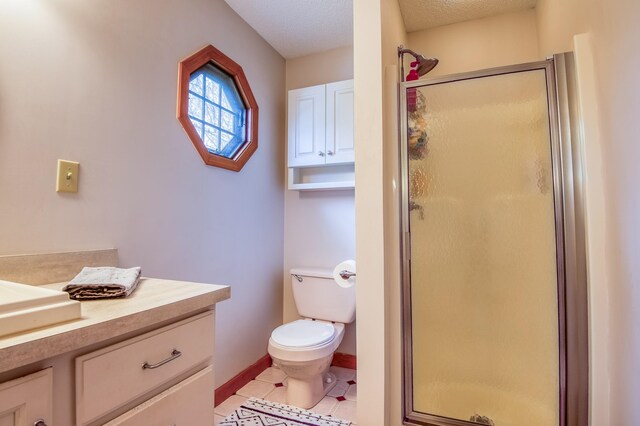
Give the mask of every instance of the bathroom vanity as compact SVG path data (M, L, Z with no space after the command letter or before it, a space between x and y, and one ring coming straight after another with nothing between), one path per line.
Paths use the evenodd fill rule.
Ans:
M51 326L0 337L0 426L17 425L124 425L165 423L178 425L197 424L213 424L213 398L214 390L213 365L215 304L230 297L230 289L226 286L143 278L132 295L122 299L83 301L81 305L82 318ZM41 286L60 290L67 281Z

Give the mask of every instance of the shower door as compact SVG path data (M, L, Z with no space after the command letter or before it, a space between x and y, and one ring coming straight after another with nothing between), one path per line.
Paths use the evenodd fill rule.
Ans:
M548 61L470 74L403 83L401 89L404 188L403 193L405 376L405 421L414 424L435 425L564 426L564 396L565 354L563 204L553 62Z

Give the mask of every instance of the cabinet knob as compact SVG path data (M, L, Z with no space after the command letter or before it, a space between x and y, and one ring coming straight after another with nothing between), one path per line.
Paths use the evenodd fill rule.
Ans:
M43 419L39 419L38 421L37 419L35 423L34 421L34 426L47 426L47 425Z
M319 151L318 154L320 157L324 157L325 155L325 153L321 151Z
M327 150L327 154L330 156L333 156L334 154L334 152L330 150L328 152Z

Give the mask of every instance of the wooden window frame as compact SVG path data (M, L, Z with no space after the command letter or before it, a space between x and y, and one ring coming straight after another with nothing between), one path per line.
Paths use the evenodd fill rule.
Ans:
M213 46L208 45L179 63L178 82L177 118L203 160L205 164L239 172L258 147L258 106L247 79L241 66ZM211 64L229 75L233 80L246 109L246 124L244 141L231 159L211 153L207 148L190 120L188 110L190 75L207 64Z

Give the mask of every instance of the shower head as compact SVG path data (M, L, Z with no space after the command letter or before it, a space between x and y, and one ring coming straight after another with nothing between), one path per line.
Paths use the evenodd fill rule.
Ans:
M409 53L411 55L415 58L415 62L411 64L414 66L417 65L416 71L420 77L426 74L436 67L439 61L438 59L434 58L426 58L422 55L417 53L410 49L399 46L398 49L398 55L401 61L401 68L404 68L402 61L405 53Z
M439 61L438 59L434 58L426 58L422 55L417 55L416 58L418 65L416 70L419 76L422 76L426 74L436 67Z

